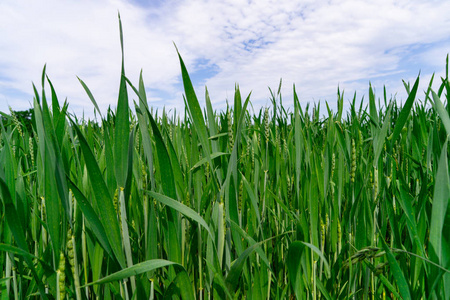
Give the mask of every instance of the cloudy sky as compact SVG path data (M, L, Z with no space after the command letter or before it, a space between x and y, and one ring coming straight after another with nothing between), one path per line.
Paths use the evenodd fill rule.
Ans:
M269 87L276 91L281 77L283 81L283 105L292 106L292 88L295 83L302 104L328 101L331 107L336 107L337 86L344 90L347 104L356 91L358 99L366 95L370 81L378 96L382 96L383 86L400 101L406 99L402 79L412 82L421 71L420 99L433 71L439 76L445 76L445 58L450 49L450 1L380 0L376 1L248 0L223 0L219 1L197 0L96 0L36 0L1 0L0 5L0 111L29 109L33 101L32 81L39 87L43 66L47 63L47 73L55 88L61 103L67 98L70 110L78 115L93 116L93 106L78 81L77 75L88 85L102 110L116 106L121 64L118 17L120 11L123 26L126 76L137 85L142 68L150 106L183 111L182 85L179 63L174 45L176 44L186 64L200 101L204 102L205 85L207 87L215 109L225 108L227 99L232 103L235 84L239 84L243 97L252 92L251 100L255 109L270 104Z

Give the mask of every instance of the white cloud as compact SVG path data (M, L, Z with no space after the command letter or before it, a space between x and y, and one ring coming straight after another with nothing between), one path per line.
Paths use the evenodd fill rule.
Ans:
M229 0L220 2L201 0L160 2L148 7L124 0L80 1L17 1L5 0L0 6L0 110L7 110L7 104L22 109L32 100L31 80L39 86L42 67L47 62L47 71L62 101L68 96L69 107L79 115L83 109L90 116L94 109L75 76L82 78L90 88L103 110L109 105L115 107L120 76L120 50L117 11L120 10L124 31L125 67L127 76L137 85L141 68L143 68L144 81L149 90L150 105L176 107L180 113L184 105L182 100L179 62L172 42L176 43L193 78L204 77L204 82L195 82L200 101L204 99L204 88L201 84L206 83L215 108L225 108L225 99L233 100L234 84L239 83L244 98L252 89L252 100L256 107L267 104L270 95L267 87L277 88L279 79L283 78L283 99L286 104L292 103L292 86L295 82L300 97L303 101L326 100L334 103L338 83L350 99L356 89L359 97L367 92L369 79L374 85L380 83L393 84L392 77L399 76L394 86L401 88L402 77L413 78L420 69L441 72L450 40L450 20L447 13L450 9L449 1L251 1ZM205 65L214 68L213 75L202 75ZM375 86L381 92L383 86ZM26 93L27 99L20 98Z

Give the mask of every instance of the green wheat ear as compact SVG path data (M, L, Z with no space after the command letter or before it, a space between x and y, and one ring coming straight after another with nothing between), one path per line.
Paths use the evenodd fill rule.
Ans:
M59 294L59 299L65 299L66 291L66 285L65 278L66 280L65 269L65 257L63 253L61 251L60 256L60 260L59 267L57 271L58 284Z
M350 176L352 184L353 183L355 182L356 170L356 150L355 141L353 138L351 141L351 171Z
M264 111L264 132L265 142L268 143L270 135L269 123L269 117L268 108L266 107Z

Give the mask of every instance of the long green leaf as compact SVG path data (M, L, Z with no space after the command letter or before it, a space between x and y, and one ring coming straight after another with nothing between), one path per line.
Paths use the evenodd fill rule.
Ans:
M299 241L293 241L289 246L286 261L291 286L298 300L301 298L301 293L303 289L303 283L300 272L301 262L301 258L305 247L303 243Z
M196 212L190 208L180 202L173 199L164 195L162 195L152 191L144 191L148 194L154 198L158 201L174 209L180 213L193 220L206 229L211 239L214 240L214 237L208 225L204 219Z
M327 277L331 276L330 275L330 268L328 263L327 260L323 254L321 250L314 245L306 242L300 241L307 247L308 247L319 256L324 264Z
M208 138L208 134L205 121L203 117L202 111L196 95L190 78L183 60L177 48L177 51L181 68L183 83L185 92L188 111L198 135L201 143L203 152L211 167L215 166L213 165L211 157L211 152Z
M169 197L175 199L177 196L171 161L166 147L156 123L150 113L149 118L155 140L157 150L158 162L158 166L161 173L161 182L164 193ZM176 214L170 208L167 212L168 220L168 237L167 241L168 243L169 259L176 262L181 262L181 251L178 238L178 224Z
M124 255L122 248L122 240L120 234L120 230L116 212L113 204L113 200L110 195L101 171L89 145L78 127L75 123L72 123L73 127L77 133L78 138L80 143L80 147L86 162L86 166L94 195L99 209L99 216L103 226L106 231L106 235L110 244L114 254L122 268L126 267Z
M89 286L99 284L103 284L115 281L117 281L134 276L147 272L160 268L172 265L176 265L181 268L184 269L182 266L174 262L169 261L161 259L155 259L136 264L132 266L119 271L104 277L94 282L89 283L84 286Z
M95 108L99 114L101 118L102 120L103 118L101 112L97 103L93 95L87 85L78 77L77 78L93 104Z
M419 84L419 78L418 76L413 87L396 121L393 133L391 137L388 139L391 139L393 143L397 140L408 118L415 99Z
M203 158L197 162L190 170L191 171L195 170L196 169L204 164L208 162L209 161L205 158ZM229 155L229 153L221 152L211 153L211 159L214 159L221 156L228 155Z
M113 260L114 258L114 253L113 253L107 237L106 232L101 222L99 216L95 212L92 206L83 194L73 182L69 180L69 184L77 202L77 204L80 208L87 222L88 226L93 232L99 241L101 245L106 251Z
M438 95L433 91L432 92L433 99L434 101L434 105L439 116L440 117L448 135L450 135L450 118L448 113L441 101Z
M374 139L373 145L374 149L374 153L373 168L377 168L379 158L383 149L388 129L391 123L391 114L392 104L387 110L386 116L384 120L382 128L380 130L376 129L376 135Z
M404 187L399 184L400 196L398 199L406 217L408 229L410 233L411 239L415 242L418 249L420 255L424 257L424 252L423 245L419 238L417 228L417 223L414 216L413 209L411 205L413 201L412 197L408 194Z
M44 192L46 219L49 234L51 238L51 242L54 252L56 265L59 265L59 254L61 246L61 227L60 220L61 216L60 209L60 201L55 179L56 168L55 163L56 158L52 141L53 129L46 101L42 101L43 109L41 107L35 99L35 108L34 106L36 125L38 130L39 144L42 163L42 169L39 170L43 176L42 178L43 182L41 182ZM61 226L65 226L64 222ZM42 99L45 99L44 94Z
M119 20L120 38L122 58L122 67L118 101L115 127L114 146L114 159L117 183L119 187L125 187L128 172L128 156L129 134L130 127L129 116L129 112L128 95L126 85L124 63L123 36L121 19L119 14Z
M450 259L450 253L444 249L445 242L450 242L447 233L443 232L448 209L448 204L450 196L450 182L448 166L448 157L447 152L448 138L442 148L436 176L436 181L434 189L433 203L432 207L429 244L430 246L430 258L434 261L442 266Z
M393 276L396 281L399 291L400 294L404 300L408 300L411 299L411 296L409 287L404 275L395 257L387 245L383 238L379 238L382 242L383 249L385 250L386 254Z

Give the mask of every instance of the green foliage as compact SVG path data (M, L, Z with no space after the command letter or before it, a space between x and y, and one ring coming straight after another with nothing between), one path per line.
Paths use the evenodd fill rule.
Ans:
M430 89L422 102L417 97L419 77L411 89L405 84L409 95L403 107L385 97L383 107L377 107L376 95L370 86L368 107L353 99L346 114L343 107L343 94L338 90L338 112L334 113L326 102L327 116L321 114L319 105L301 107L294 88L294 111L282 106L280 90L272 95L272 104L251 115L247 109L251 96L242 101L238 86L235 91L234 106L223 112L214 111L206 90L206 110L202 112L186 67L179 55L187 107L183 116L149 110L142 75L137 90L125 76L123 60L117 110L101 113L89 88L79 79L101 118L100 124L67 115L67 103L60 107L54 88L43 71L41 94L35 89L34 109L28 114L2 115L0 142L0 261L2 298L24 298L127 299L200 298L297 299L379 299L396 297L406 299L448 299L450 295L450 226L448 158L449 106L449 79L444 77L437 93ZM136 92L135 112L129 109L127 87ZM50 84L52 99L50 108L45 95L44 83Z

